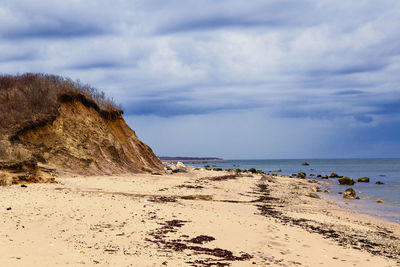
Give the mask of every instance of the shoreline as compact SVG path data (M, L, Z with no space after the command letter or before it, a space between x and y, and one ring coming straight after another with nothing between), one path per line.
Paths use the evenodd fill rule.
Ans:
M400 222L400 214L396 213L392 211L387 211L384 209L388 207L386 202L378 204L374 202L372 204L376 205L380 205L380 207L383 207L383 211L375 208L371 209L369 205L372 203L365 202L369 196L362 197L360 202L360 200L351 200L353 199L347 200L342 198L342 195L336 195L332 192L329 194L321 194L321 198L322 198L333 203L339 207L343 209L347 209L347 210L356 212L360 214L366 215L376 219L382 220L386 222L394 223L399 224Z
M31 266L72 265L165 266L241 266L256 265L288 266L292 265L313 266L321 264L347 266L395 266L400 264L400 225L378 219L343 208L328 200L311 198L307 196L315 184L303 179L244 174L239 176L234 173L196 170L188 166L186 172L165 175L137 174L133 175L76 177L68 176L56 178L57 184L29 184L27 188L15 186L1 188L2 202L0 208L3 221L0 235L2 236L0 250L2 254L0 265L11 266L22 266L27 263Z
M359 212L360 214L364 214L385 221L400 224L400 213L395 212L393 211L394 205L389 204L385 201L382 203L377 203L371 200L373 196L358 192L357 195L361 199L344 199L342 194L338 194L338 192L341 192L350 187L353 187L350 185L340 185L333 183L337 180L317 180L321 185L321 192L320 196L327 201L333 202L341 208L347 209ZM322 193L325 189L329 190L329 193ZM307 177L307 179L311 181L315 179ZM356 189L357 192L361 189Z
M400 170L392 165L396 162L387 163L382 159L377 159L377 162L366 162L372 159L352 159L353 161L338 159L331 160L319 159L299 159L285 160L272 159L268 160L227 160L222 163L216 162L207 163L215 167L219 167L223 169L236 168L248 169L253 168L259 169L269 173L275 172L279 175L290 176L302 172L307 174L307 179L313 180L317 180L326 184L322 190L327 189L332 192L329 195L337 202L342 202L342 196L336 193L342 192L349 187L352 187L356 192L359 199L352 201L347 201L352 208L359 208L361 212L393 222L400 223L400 200L399 195L400 185L398 182L398 174ZM354 178L368 176L371 181L367 183L355 183L353 186L339 185L337 178L322 179L316 175L329 175L333 172L337 173L341 176L346 176ZM311 164L308 166L302 166L303 161ZM385 182L380 185L375 184L376 181ZM204 165L195 163L196 168ZM384 216L388 213L391 216ZM344 208L348 204L343 204Z

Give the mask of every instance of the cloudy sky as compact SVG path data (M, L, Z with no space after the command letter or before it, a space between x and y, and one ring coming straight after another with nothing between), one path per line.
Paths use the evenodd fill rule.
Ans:
M28 72L40 72L56 74L80 80L104 91L124 106L126 119L141 139L151 146L158 155L181 156L218 156L228 158L305 158L400 157L400 0L365 1L277 0L261 1L145 0L141 1L125 0L103 1L76 0L62 1L40 0L1 0L0 5L0 73L14 74Z

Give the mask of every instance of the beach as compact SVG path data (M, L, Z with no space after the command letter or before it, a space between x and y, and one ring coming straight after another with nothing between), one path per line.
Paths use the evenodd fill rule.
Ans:
M1 192L0 266L218 266L400 266L400 225L368 216L352 210L340 207L333 202L320 198L313 198L308 195L318 183L303 179L221 171L209 171L187 167L185 171L172 174L139 174L112 176L82 176L63 174L56 178L56 183L29 184L24 187L17 185L0 188Z

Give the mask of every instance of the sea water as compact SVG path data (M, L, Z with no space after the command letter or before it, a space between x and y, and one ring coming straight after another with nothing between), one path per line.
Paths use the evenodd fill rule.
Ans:
M355 209L373 216L382 218L393 222L400 223L400 159L290 159L278 160L271 159L269 160L238 160L206 161L187 161L186 163L190 165L201 167L208 165L212 168L234 169L238 168L243 169L255 168L267 172L276 172L283 175L288 175L304 171L307 175L308 179L315 179L327 183L321 190L327 189L332 193L319 193L321 197L327 198L337 203L338 205ZM337 178L321 179L314 176L310 177L310 174L319 175L329 175L332 171L341 176L347 176L355 179L366 176L370 178L370 183L357 183L352 186L339 185ZM348 187L352 187L360 198L359 200L349 200L343 199L340 193L345 191ZM302 166L303 161L309 163L309 166ZM379 198L384 203L376 203ZM385 184L376 184L377 180Z

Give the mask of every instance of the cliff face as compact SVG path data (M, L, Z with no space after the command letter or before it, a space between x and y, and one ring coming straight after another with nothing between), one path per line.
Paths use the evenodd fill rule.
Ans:
M13 145L21 145L30 152L35 159L58 170L64 170L79 174L89 175L100 174L113 174L146 172L159 172L163 170L162 164L149 147L138 139L135 133L125 122L121 114L115 114L110 117L105 116L94 107L78 99L70 99L60 103L58 115L20 131L11 138Z

